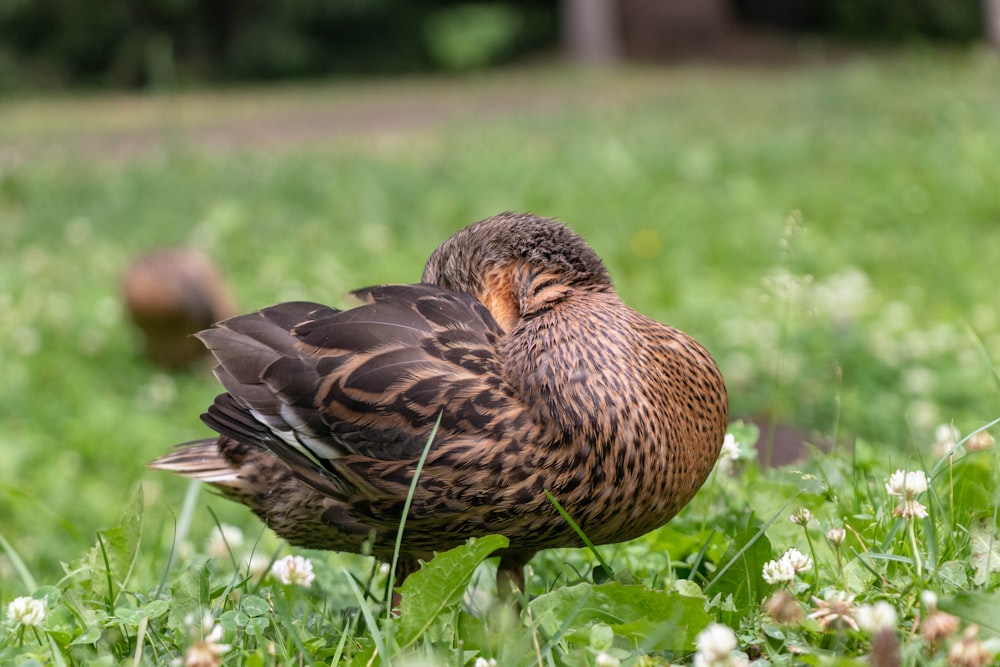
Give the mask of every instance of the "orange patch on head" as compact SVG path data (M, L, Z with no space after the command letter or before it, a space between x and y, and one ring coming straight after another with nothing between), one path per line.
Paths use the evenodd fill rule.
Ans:
M479 300L488 308L500 326L506 331L512 330L516 324L520 316L518 300L515 294L515 264L511 264L495 268L486 275L482 283L482 287L478 295Z

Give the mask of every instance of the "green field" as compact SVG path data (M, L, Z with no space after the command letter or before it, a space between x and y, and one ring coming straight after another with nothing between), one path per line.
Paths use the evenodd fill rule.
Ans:
M790 469L767 473L745 460L734 477L717 477L671 526L625 547L601 549L613 569L629 571L661 612L689 593L705 616L737 628L740 645L781 663L801 648L813 665L830 655L865 656L872 640L863 630L825 631L815 618L794 629L766 620L756 602L771 589L760 580L760 564L797 545L817 562L791 589L810 612L821 587L846 588L866 604L885 599L897 608L905 664L942 664L948 646L927 647L915 631L921 590L932 589L958 614L1000 638L1000 626L982 610L1000 602L1000 553L993 544L1000 488L995 446L943 465L934 444L939 424L953 424L963 436L1000 418L1000 61L993 52L923 52L795 68L642 68L586 74L554 69L515 71L479 77L127 97L0 100L0 537L0 619L10 600L40 588L50 604L47 631L0 623L0 663L34 655L48 665L96 659L166 663L191 642L182 613L244 611L226 590L237 569L227 558L206 562L204 545L217 521L242 527L246 544L271 556L281 545L243 510L203 492L183 514L187 484L142 466L174 444L208 434L197 418L218 390L208 371L168 377L144 361L122 311L117 278L131 256L156 245L181 244L205 248L226 272L245 310L295 298L345 305L348 290L379 282L415 282L430 251L458 227L507 209L561 218L587 238L609 266L619 291L630 306L693 334L714 354L728 382L733 417L791 426L809 443L833 450ZM608 594L621 618L589 617L578 597L596 562L584 550L543 553L534 562L532 621L456 611L455 599L419 612L430 628L399 649L453 666L497 656L500 664L594 664L601 652L630 665L679 661L692 652L696 621L685 635L668 612L650 615L620 579ZM230 588L270 605L263 628L226 621L227 665L353 658L364 665L377 641L393 651L387 626L372 634L344 609L358 607L342 567L364 582L371 565L366 559L311 553L319 577L308 593L237 578ZM883 482L896 468L934 472L927 520L896 519ZM138 515L115 531L108 567L94 532ZM808 540L785 516L800 505L813 511ZM186 545L168 561L177 518L192 520ZM824 539L828 528L843 525L854 531L836 555ZM697 592L674 583L690 576ZM145 511L132 505L142 488Z

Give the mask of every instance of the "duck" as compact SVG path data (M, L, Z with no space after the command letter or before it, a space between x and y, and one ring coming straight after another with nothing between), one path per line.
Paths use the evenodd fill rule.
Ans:
M580 536L546 495L551 494L594 545L630 541L664 525L693 498L716 464L729 422L724 379L709 352L686 333L636 312L619 297L604 263L581 236L556 219L509 211L477 222L455 233L431 253L419 283L369 287L352 292L361 304L344 310L309 302L282 303L223 321L197 335L215 359L214 373L223 389L202 417L215 436L176 447L149 466L202 481L251 510L280 537L299 547L370 554L391 563L402 513L422 454L426 457L415 484L394 575L398 584L437 553L465 543L471 537L502 533L510 544L499 552L498 585L502 593L524 588L524 567L539 549L582 546Z
M237 306L231 290L217 267L206 253L193 248L177 247L161 247L144 252L133 259L121 275L121 292L126 312L140 337L145 354L154 364L168 371L175 371L192 365L206 356L206 349L192 335L218 321L237 315Z

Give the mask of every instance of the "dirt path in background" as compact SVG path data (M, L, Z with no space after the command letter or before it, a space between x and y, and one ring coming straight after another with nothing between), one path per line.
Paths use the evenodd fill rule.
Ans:
M194 92L50 98L0 101L0 165L51 153L116 160L140 157L171 151L221 151L257 147L278 149L345 139L417 132L455 123L469 123L523 115L546 115L567 108L611 109L667 95L708 74L722 86L728 77L740 77L749 61L776 72L804 64L793 41L756 40L742 50L742 67L733 67L733 58L713 58L708 65L631 66L594 72L547 64L501 70L468 76L305 84ZM830 50L814 62L843 61L843 55Z
M486 119L553 113L568 107L612 108L667 94L678 74L654 68L587 73L542 68L471 78L407 80L355 83L322 83L311 85L157 95L117 95L79 99L61 98L9 102L0 108L0 148L0 163L48 154L73 154L106 159L130 159L174 150L223 151L247 147L284 148L352 138L411 133L455 123L473 123Z

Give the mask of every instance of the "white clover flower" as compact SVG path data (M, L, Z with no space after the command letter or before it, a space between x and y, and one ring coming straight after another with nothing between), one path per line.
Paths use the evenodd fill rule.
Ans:
M966 444L969 451L979 451L991 448L995 445L996 441L994 437L987 431L980 431L969 438Z
M936 610L938 602L938 596L934 591L928 590L921 591L920 597L922 604L930 611Z
M795 578L795 571L792 565L786 558L783 557L776 560L772 560L765 563L762 570L762 576L767 583L772 585L792 582Z
M908 519L917 518L926 518L928 515L925 505L914 499L908 499L901 502L893 511L894 515Z
M206 614L202 622L203 631L207 626L212 626L204 637L191 645L185 653L183 667L218 667L221 663L222 655L232 649L231 645L220 643L223 636L223 629L221 625L215 624L211 616Z
M215 619L210 611L206 610L203 614L197 629L195 629L195 619L193 614L186 615L184 621L189 628L192 634L205 636L211 634L215 627Z
M279 580L283 585L298 585L308 588L311 584L315 577L311 561L301 556L297 556L288 555L274 563L271 570L271 574Z
M205 549L210 556L218 558L225 558L229 557L231 552L237 551L244 544L244 538L241 528L227 524L219 524L214 529L206 541Z
M839 321L849 321L855 319L862 314L872 291L869 278L865 272L857 267L849 266L837 273L828 277L817 285L813 291L812 297L817 307L821 312L829 314Z
M177 396L178 391L175 379L171 376L165 373L155 373L146 384L139 388L139 393L142 398L143 404L156 409L162 409L168 407L173 403Z
M618 658L604 651L597 653L595 660L597 667L619 667L620 663Z
M921 428L930 428L930 425L937 421L939 417L939 410L935 402L925 398L919 398L910 403L908 410L911 419L915 425Z
M39 600L28 596L23 596L14 599L8 606L8 620L17 625L36 627L41 625L45 616L45 604L43 600Z
M888 494L902 499L900 504L892 512L897 516L908 518L923 518L927 516L927 510L920 502L916 500L916 496L928 490L928 479L923 471L916 471L906 472L902 470L896 470L890 477L885 486Z
M726 433L720 453L720 457L723 457L735 460L739 458L740 450L740 444L732 433Z
M944 423L939 425L935 428L934 435L935 440L934 445L934 452L939 456L943 456L953 449L961 438L960 431L952 424Z
M736 648L737 642L735 634L732 629L723 624L711 623L696 636L696 650L695 663L698 664L699 655L704 664L713 665L726 661L731 653Z
M696 636L696 651L693 661L694 667L742 667L748 661L733 654L737 646L737 639L733 630L724 624L711 623Z
M717 465L721 474L729 474L735 462L739 461L740 455L740 445L731 433L727 433L724 438Z
M886 489L889 495L899 497L912 498L928 489L928 482L924 471L916 471L906 472L902 470L897 470L890 477L886 485Z
M897 621L897 616L895 608L888 602L884 600L880 600L872 605L865 605L858 608L855 615L858 625L864 630L874 635L884 629L895 629Z
M826 535L827 539L834 547L838 547L842 544L846 537L846 530L841 527L835 527L828 530Z
M810 557L805 555L794 547L788 549L781 559L787 562L795 573L806 571L812 568L812 561Z
M474 663L474 667L496 667L497 663L496 659L494 658L487 659L482 657L477 657Z
M797 525L806 525L813 517L810 511L806 508L802 507L793 512L789 518L791 522Z

